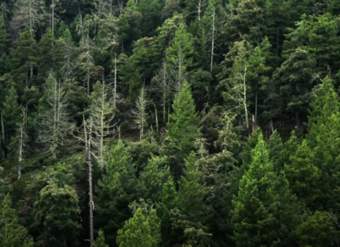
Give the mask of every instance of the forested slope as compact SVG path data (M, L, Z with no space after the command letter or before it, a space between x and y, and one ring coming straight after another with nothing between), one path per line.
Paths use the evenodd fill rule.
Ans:
M0 0L0 247L66 247L89 246L149 247L302 246L329 247L340 245L340 0L50 0Z

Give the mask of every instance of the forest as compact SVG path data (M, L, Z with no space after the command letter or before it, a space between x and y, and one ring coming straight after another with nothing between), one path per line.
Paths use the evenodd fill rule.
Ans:
M340 247L340 0L0 0L0 247L281 247Z

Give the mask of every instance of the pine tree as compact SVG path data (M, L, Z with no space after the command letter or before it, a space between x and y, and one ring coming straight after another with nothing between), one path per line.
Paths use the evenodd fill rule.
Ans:
M142 140L144 136L146 127L147 127L147 111L146 113L147 103L148 103L146 99L144 86L141 90L141 91L136 103L136 111L134 112L135 118L135 122L139 130L139 139Z
M141 184L143 192L144 199L152 199L153 202L161 201L161 197L162 191L158 188L162 188L163 186L169 178L170 174L169 170L167 166L167 158L163 156L152 156L148 161L146 166L140 175Z
M193 59L193 38L190 33L186 29L185 23L180 23L175 33L175 36L166 51L166 58L168 69L171 73L171 78L175 84L175 88L179 88L183 81L187 79L187 73L192 65Z
M336 245L336 242L340 240L336 228L336 220L334 216L327 212L323 211L316 211L305 219L298 227L296 232L298 240L299 246L331 246Z
M232 219L234 227L234 237L237 246L257 246L261 245L280 246L286 246L291 244L294 229L297 219L295 218L296 210L294 203L294 199L290 194L288 186L288 182L283 174L277 174L274 170L273 165L270 159L268 148L261 133L259 136L256 147L252 150L252 159L247 170L241 179L238 193L233 202Z
M3 73L6 66L6 55L9 50L8 48L9 42L9 35L6 28L5 17L3 11L0 11L0 55L0 74L2 74Z
M177 195L176 206L178 212L174 213L176 218L175 223L175 228L182 229L185 245L194 246L207 246L209 243L212 236L206 224L206 218L207 206L204 198L207 196L207 189L203 183L203 175L196 158L193 154L187 158L184 173L179 182L179 187Z
M175 97L173 105L173 111L170 116L165 143L165 150L167 154L171 160L171 168L175 178L179 178L179 177L182 172L183 168L181 164L184 160L191 152L195 150L194 142L200 137L200 129L198 117L195 109L195 105L191 94L191 90L189 84L184 80L178 93Z
M108 247L108 245L106 243L105 236L103 230L99 230L97 238L94 243L93 247Z
M289 55L279 68L277 68L273 75L274 81L274 87L269 88L268 100L271 106L269 110L271 115L276 118L277 117L281 118L293 127L300 127L306 119L308 105L311 95L311 91L318 81L317 71L318 71L315 57L307 50L303 48L299 48L289 54Z
M47 16L44 1L40 0L20 0L15 2L15 6L14 17L11 22L12 28L17 31L23 29L29 30L32 36L33 36L38 27L46 25L47 20Z
M314 154L312 150L305 139L297 148L293 154L289 154L291 155L289 162L284 166L285 173L289 183L292 192L297 196L299 200L303 201L306 205L312 208L316 208L315 207L316 200L320 194L319 186L321 174L320 170L314 163Z
M66 91L62 84L54 77L53 73L50 73L46 81L43 95L39 103L39 114L40 128L39 137L40 141L45 147L47 153L51 155L53 159L57 158L59 154L66 145L67 141L67 137L71 132L74 126L70 123L67 111Z
M112 233L117 231L122 226L123 222L130 217L130 212L128 207L129 203L137 199L137 192L140 190L136 176L136 169L132 161L129 147L120 140L109 148L105 159L106 161L106 165L102 177L98 182L96 191L98 191L96 198L96 224L104 226L103 229L105 231L108 242L112 242L114 241Z
M318 198L318 208L332 211L338 215L338 210L337 210L340 200L338 191L340 190L340 180L339 182L340 171L339 160L340 158L338 150L340 147L340 143L339 139L340 135L340 118L339 101L331 79L326 76L321 85L314 90L310 109L309 128L309 132L307 136L307 140L312 153L313 154L310 158L312 159L313 163L321 172L321 179L318 188L321 192L319 194L315 194Z
M0 202L0 245L5 247L14 247L18 246L27 247L33 247L33 243L32 238L28 234L27 230L23 226L19 224L19 220L16 211L11 206L11 201L8 195Z
M235 114L240 115L244 126L248 129L250 128L250 112L253 116L253 130L256 126L257 120L260 110L264 111L264 102L261 96L265 94L268 81L268 71L270 70L270 66L268 65L270 44L268 39L264 39L258 46L254 47L246 40L235 42L230 50L227 54L223 63L224 67L218 76L220 80L220 86L223 91L223 97L226 104L230 105L228 111ZM239 113L243 111L243 115Z
M264 36L266 30L265 21L265 16L264 1L258 0L242 0L240 1L230 1L229 6L229 11L230 13L227 20L226 25L227 34L229 38L232 42L239 41L245 39L251 42L256 44L261 42Z
M55 182L51 182L41 189L37 200L34 206L34 223L36 228L39 233L39 239L44 245L53 246L61 246L66 247L75 243L80 229L80 218L79 199L75 189L68 185L61 186Z
M154 208L147 206L142 207L138 207L135 211L133 215L129 220L125 222L123 228L118 231L117 239L117 243L119 247L136 247L140 246L151 247L156 247L160 245L161 239L160 225L160 221Z
M112 91L111 87L103 81L95 84L92 92L90 96L90 104L88 112L89 114L88 121L88 125L92 127L90 132L93 137L91 143L91 154L98 163L101 168L105 167L104 154L105 149L104 142L106 137L113 133L113 128L114 124L113 121L115 114L115 110L113 106Z

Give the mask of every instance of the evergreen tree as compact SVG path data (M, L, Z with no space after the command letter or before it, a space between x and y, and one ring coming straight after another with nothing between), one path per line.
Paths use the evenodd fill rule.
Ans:
M6 63L6 53L10 50L8 49L9 41L9 37L6 26L5 20L5 16L3 12L4 11L0 11L0 55L0 74L2 74L3 73L6 66L8 66Z
M104 237L104 232L101 230L99 230L97 238L94 243L94 247L108 247L107 243L106 245L105 235Z
M340 182L338 178L340 173L339 158L339 154L338 150L340 146L339 135L340 137L340 116L338 96L337 96L331 79L327 77L323 81L321 85L315 89L312 99L309 126L309 132L307 136L308 143L314 156L311 156L314 165L318 167L321 172L321 178L319 186L320 192L319 194L315 194L318 198L318 208L330 210L338 215L338 207L340 200L338 192L340 189Z
M174 100L173 107L173 111L170 116L165 144L165 150L167 154L171 160L171 168L175 178L179 178L179 177L182 172L183 168L181 164L184 160L191 152L195 150L194 142L200 137L200 129L198 117L195 109L195 105L191 94L191 90L189 85L185 80L182 84L180 89Z
M142 172L140 176L141 183L144 199L150 199L154 202L160 202L161 200L162 191L158 188L162 188L169 178L170 174L169 170L167 166L167 158L163 156L152 156L148 161L147 165Z
M314 154L312 150L308 145L307 141L303 141L298 147L294 154L291 154L290 160L284 167L287 178L292 192L297 195L297 197L307 205L313 208L313 205L315 208L315 201L320 193L319 184L321 175L320 170L314 163Z
M16 157L15 153L17 150L14 144L16 143L16 136L18 132L19 123L20 109L17 92L14 86L12 80L4 90L4 98L2 102L0 100L0 129L1 137L0 135L2 151L3 150L6 157L11 153L11 157Z
M194 155L191 155L187 158L184 173L179 182L179 189L177 194L176 207L177 211L175 211L175 227L179 228L183 231L184 243L185 245L194 246L206 246L210 243L211 234L205 223L206 223L206 219L205 215L207 211L207 206L205 200L207 193L207 189L203 183L203 175Z
M297 222L297 216L294 199L291 195L288 187L288 183L284 175L275 173L269 154L268 148L264 140L262 135L259 135L257 144L252 153L252 159L247 170L241 179L238 193L233 202L232 218L234 226L234 237L237 246L257 246L261 245L280 246L286 246L292 244L295 223ZM277 231L271 231L274 227Z
M109 148L105 159L107 164L102 175L102 178L98 181L96 201L97 220L96 221L98 225L102 226L107 238L109 242L113 242L115 236L111 233L115 233L118 229L122 227L124 221L130 217L130 212L128 206L130 202L137 199L139 187L136 176L136 170L132 161L128 146L121 141L118 141Z
M38 240L41 244L51 246L62 246L64 247L76 244L80 226L80 219L79 198L75 191L71 186L67 185L60 186L56 182L52 182L41 189L37 200L34 206L34 222L36 230L39 234Z
M183 81L187 79L187 75L188 71L192 65L193 61L193 39L190 33L186 29L185 23L180 23L175 33L175 36L170 45L166 51L166 59L170 73L171 78L177 90L183 82Z
M6 247L15 247L19 246L26 247L33 247L33 243L32 238L28 234L27 230L21 225L20 225L18 217L16 211L11 206L11 201L8 195L1 201L0 208L0 245Z
M311 95L311 91L318 81L316 62L315 57L307 50L299 48L290 54L277 70L274 73L273 77L275 82L273 87L269 88L268 100L270 105L269 111L273 118L279 118L291 125L291 127L301 127L306 118L308 106Z
M88 111L89 114L88 119L88 126L90 126L89 134L93 136L91 143L89 143L91 151L90 152L93 157L98 163L101 168L104 168L105 164L104 155L105 148L104 143L106 137L113 133L113 128L114 124L113 122L115 115L115 110L113 106L112 90L110 86L103 81L95 84L90 96L90 103Z
M335 246L337 241L339 241L339 237L336 228L336 221L334 216L327 212L320 211L316 211L305 219L302 223L298 226L297 231L298 242L300 246Z
M40 127L39 136L40 141L45 147L46 152L51 155L53 159L56 159L67 143L67 138L73 128L72 124L70 123L67 111L66 93L67 93L63 85L54 77L53 73L50 73L46 81L44 92L40 100L39 105L39 123Z
M135 121L137 126L139 130L139 139L142 140L144 136L146 127L147 127L147 111L146 113L147 103L148 103L146 99L144 86L140 92L140 94L137 100L136 105L136 110L134 113L135 117Z
M146 206L136 208L134 214L129 220L125 222L124 226L118 232L117 241L118 247L135 247L140 246L151 247L155 247L159 246L161 240L160 227L160 221L158 217L155 209L146 205Z
M254 44L261 42L264 37L265 31L265 18L264 1L258 0L243 0L239 1L230 1L229 6L229 18L227 19L226 26L227 34L232 42L237 41L244 39L250 41Z

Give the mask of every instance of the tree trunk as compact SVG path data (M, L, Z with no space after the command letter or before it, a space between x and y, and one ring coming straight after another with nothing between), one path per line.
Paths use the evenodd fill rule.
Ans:
M113 98L113 106L116 111L117 99L117 57L115 53L114 64L114 83Z
M214 60L214 56L215 42L215 8L213 9L212 24L212 34L211 47L210 64L210 71L212 74Z
M163 121L164 125L166 122L167 115L166 117L167 110L166 108L167 106L167 90L166 73L166 64L164 61L163 66L163 77L162 81L163 91Z
M89 199L89 225L90 243L90 247L92 247L94 243L94 219L93 215L94 207L93 193L93 189L92 164L91 150L92 134L92 119L90 122L88 127L84 118L84 130L85 150L86 160L88 168L88 183L89 189L88 193Z
M247 88L246 81L247 71L247 67L244 68L243 79L243 103L245 115L246 128L249 130L249 121L247 105L247 90L246 86Z

